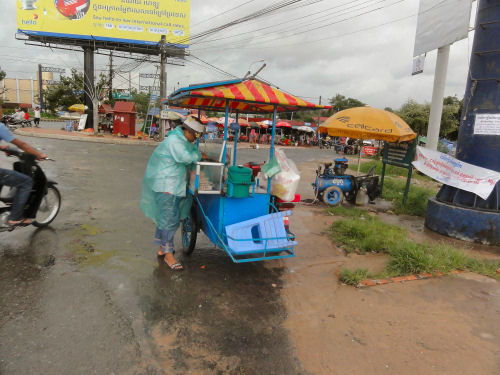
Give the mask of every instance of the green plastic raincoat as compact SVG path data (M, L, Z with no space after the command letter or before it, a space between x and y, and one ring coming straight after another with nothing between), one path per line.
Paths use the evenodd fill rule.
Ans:
M188 141L184 135L182 128L180 126L169 133L167 137L153 152L147 166L142 185L142 190L140 200L140 206L145 215L153 220L158 227L160 222L159 218L160 210L155 201L155 192L169 193L176 196L182 197L186 197L186 187L188 178L188 174L191 164L201 160L201 153L197 150L196 146ZM188 201L181 203L181 219L186 218L189 211L190 205Z

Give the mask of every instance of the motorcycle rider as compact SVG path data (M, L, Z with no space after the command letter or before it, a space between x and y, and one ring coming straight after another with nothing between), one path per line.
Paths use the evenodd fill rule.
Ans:
M22 225L30 225L33 221L29 218L23 218L23 211L30 194L32 186L32 179L27 175L11 170L0 168L0 186L4 185L16 188L16 193L13 200L9 217L7 222L9 226ZM3 141L11 143L26 152L35 155L39 161L47 158L47 156L26 143L14 137L4 124L0 122L0 142ZM6 151L7 147L0 145L0 150Z
M20 121L24 120L24 112L20 109L22 108L17 108L15 114L14 112L13 119L17 122L22 122Z

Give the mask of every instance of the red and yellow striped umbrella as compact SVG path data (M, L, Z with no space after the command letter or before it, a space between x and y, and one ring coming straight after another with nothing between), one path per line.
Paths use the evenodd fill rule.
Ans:
M238 111L244 113L272 113L276 104L278 112L284 112L313 109L323 109L331 107L314 104L282 91L256 79L249 79L247 80L238 80L193 86L180 89L173 93L169 99L169 104L179 106L186 108L196 108L214 111L221 111L225 109L226 100L229 100L230 112Z

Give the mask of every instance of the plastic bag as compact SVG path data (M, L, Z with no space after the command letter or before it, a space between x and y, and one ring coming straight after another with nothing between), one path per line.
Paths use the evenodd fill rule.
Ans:
M275 156L281 169L281 172L275 175L272 180L271 193L272 194L285 201L291 201L295 198L295 194L299 184L300 178L300 174L294 162L290 159L288 159L282 149L277 148L275 151Z
M262 166L262 170L266 175L268 177L272 177L280 172L281 172L281 168L275 156L270 161Z

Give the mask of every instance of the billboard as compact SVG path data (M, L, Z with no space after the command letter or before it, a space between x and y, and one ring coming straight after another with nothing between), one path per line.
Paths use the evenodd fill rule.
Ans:
M144 44L155 44L159 42L162 35L166 35L166 42L182 48L187 48L189 35L190 0L16 0L18 28L20 32L32 35L109 41L116 42Z
M467 38L471 11L471 0L443 0L439 1L433 0L420 0L419 13L417 21L417 26L414 49L414 57L450 44L462 39Z

